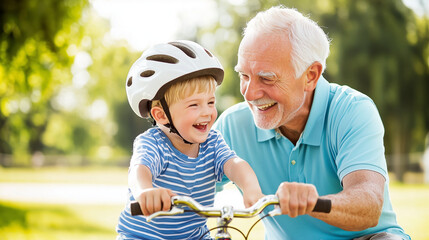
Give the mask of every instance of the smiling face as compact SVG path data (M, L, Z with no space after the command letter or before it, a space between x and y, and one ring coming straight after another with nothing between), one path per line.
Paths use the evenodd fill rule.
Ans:
M190 149L198 149L198 144L185 144L183 139L191 143L203 143L207 138L210 130L217 116L217 111L215 107L215 92L217 83L213 77L208 76L199 77L177 82L170 86L165 92L164 97L169 109L174 126L183 138L177 134L171 133L169 128L163 126L170 122L162 108L159 100L153 101L151 113L155 120L177 149L184 152Z
M308 116L307 107L307 93L305 90L305 80L303 76L296 80L290 57L291 48L289 42L279 35L267 34L248 34L243 39L240 45L238 55L238 62L235 68L240 76L240 89L251 110L254 117L255 124L259 127L265 129L274 129L283 126L289 129L298 129L303 127Z
M209 132L217 117L217 111L215 105L215 95L214 91L204 92L197 93L196 92L188 94L188 96L173 103L169 107L171 115L174 125L183 138L192 143L201 143L205 142L208 136ZM184 142L181 139L177 141Z

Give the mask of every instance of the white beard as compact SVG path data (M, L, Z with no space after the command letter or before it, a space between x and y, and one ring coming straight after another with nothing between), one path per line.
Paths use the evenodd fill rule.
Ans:
M307 93L304 93L304 97L301 100L298 107L284 119L283 119L285 112L283 105L278 103L271 108L277 108L276 112L274 116L271 114L267 115L260 111L256 106L267 104L275 102L267 99L263 99L252 101L248 101L249 107L251 110L254 120L256 126L262 129L276 129L292 120L297 114L304 104ZM271 112L275 109L270 109Z
M251 109L252 114L254 118L255 125L260 128L263 129L274 129L279 127L281 123L282 117L284 112L283 108L281 108L279 104L274 105L276 106L272 106L277 109L275 116L268 116L262 113L255 105L249 106Z

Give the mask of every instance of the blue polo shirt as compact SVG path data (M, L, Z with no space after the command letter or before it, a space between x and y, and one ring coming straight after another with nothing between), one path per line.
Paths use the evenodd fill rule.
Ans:
M229 108L221 115L215 124L215 128L221 131L227 144L242 158L249 162L257 176L264 194L275 194L279 185L284 181L314 184L320 196L341 192L343 188L341 183L344 176L354 171L363 169L375 171L381 174L386 178L383 208L378 226L359 232L349 232L330 225L318 219L305 215L294 218L285 215L265 218L266 239L350 239L375 232L388 232L401 235L405 239L410 239L396 222L396 216L392 208L388 190L388 177L383 144L384 128L375 105L370 98L346 86L329 83L322 76L318 81L310 114L304 130L296 145L274 130L264 130L255 126L252 114L246 103L240 103Z

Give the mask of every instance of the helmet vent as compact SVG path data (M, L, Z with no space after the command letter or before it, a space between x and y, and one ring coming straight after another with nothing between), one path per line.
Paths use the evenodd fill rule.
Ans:
M178 48L182 51L188 56L192 58L196 58L196 54L188 47L184 44L183 43L175 42L172 42L168 43Z
M179 60L171 56L159 54L157 55L148 56L146 59L152 61L156 61L166 63L172 64L176 64Z
M130 77L127 81L127 85L129 88L132 84L132 77Z
M204 49L207 54L211 57L213 57L213 55L206 49Z
M151 70L147 70L143 72L139 75L142 77L148 77L152 76L155 72L156 71Z

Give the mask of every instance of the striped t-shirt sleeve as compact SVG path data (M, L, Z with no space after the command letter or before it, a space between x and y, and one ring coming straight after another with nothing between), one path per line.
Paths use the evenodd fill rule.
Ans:
M162 160L159 154L159 150L158 150L156 137L152 135L144 133L138 136L135 140L133 146L133 152L131 160L131 166L139 164L147 166L150 170L153 178L159 175L162 170Z
M216 181L221 181L224 174L224 165L229 159L237 157L236 153L232 150L230 148L226 143L222 136L218 130L213 130L213 133L214 131L216 136L215 149L215 169Z

